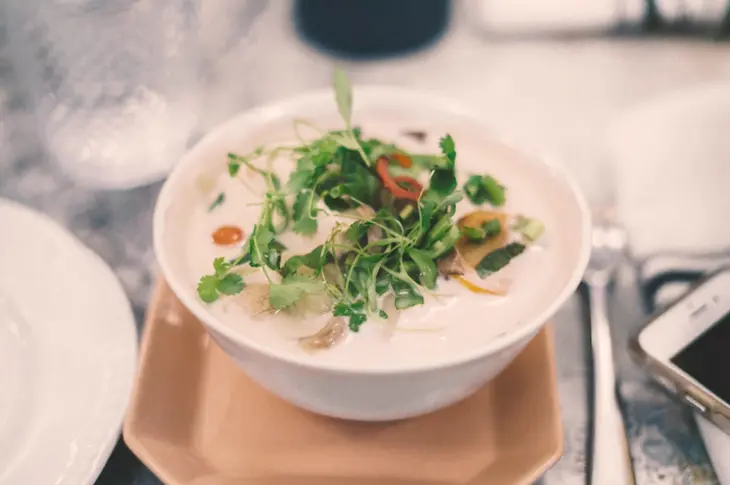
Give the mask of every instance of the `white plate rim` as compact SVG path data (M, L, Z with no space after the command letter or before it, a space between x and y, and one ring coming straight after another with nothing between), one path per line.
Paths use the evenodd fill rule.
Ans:
M120 437L123 418L130 398L137 369L138 345L137 329L131 305L120 282L112 270L103 259L50 217L18 202L0 197L0 219L4 213L13 213L11 217L26 218L38 226L54 234L69 251L77 251L87 262L89 272L99 275L104 275L110 283L106 290L114 293L120 304L118 318L110 319L105 323L115 322L119 327L114 336L124 335L124 341L114 340L115 345L122 351L122 364L114 367L117 372L113 379L116 384L115 388L104 393L108 397L103 404L108 405L91 426L96 432L76 435L70 437L76 445L77 451L63 470L59 470L58 484L93 484L105 466ZM41 456L31 454L20 461L18 466L22 470L24 466L37 467L43 463ZM82 441L85 436L90 439L95 437L97 442L86 443Z

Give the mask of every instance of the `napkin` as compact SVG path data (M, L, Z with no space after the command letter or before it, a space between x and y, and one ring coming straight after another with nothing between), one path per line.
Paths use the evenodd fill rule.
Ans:
M730 248L730 225L725 221L730 208L730 85L729 81L696 86L660 97L625 113L614 125L610 139L610 151L615 169L617 208L622 221L629 231L632 251L636 256L646 256L662 250L703 251L715 251Z

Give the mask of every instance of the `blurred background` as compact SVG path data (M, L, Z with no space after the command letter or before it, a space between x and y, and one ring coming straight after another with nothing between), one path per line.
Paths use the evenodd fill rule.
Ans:
M614 207L629 230L632 254L638 258L663 250L722 251L730 248L730 225L718 223L730 209L730 199L722 182L730 178L730 0L206 0L3 0L0 11L0 195L42 210L70 229L115 269L132 301L140 325L155 273L151 242L151 214L160 182L190 145L218 123L249 107L309 90L329 87L334 64L345 66L354 85L383 84L429 89L452 97L484 116L505 138L530 151L565 164L577 178L592 205ZM682 483L691 474L693 483L716 483L704 449L686 413L645 389L627 361L619 364L628 378L624 386L640 483ZM566 459L546 478L549 483L582 483L584 466L586 369L581 348L582 330L576 325L557 334L576 354L561 356L561 391L566 412ZM120 448L101 477L100 483L148 483L152 475ZM629 292L618 320L632 323L618 333L620 343L643 316L636 294Z

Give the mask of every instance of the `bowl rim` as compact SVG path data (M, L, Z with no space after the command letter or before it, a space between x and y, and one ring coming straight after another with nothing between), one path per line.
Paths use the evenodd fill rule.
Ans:
M354 109L356 113L359 98L380 98L391 99L395 103L422 103L430 105L435 111L445 111L484 128L490 137L529 158L531 163L543 165L564 184L576 203L580 216L581 235L580 250L570 277L556 298L534 318L525 321L515 329L472 350L425 364L406 364L385 368L370 368L326 362L304 361L291 354L277 351L239 333L206 310L202 303L188 296L183 282L174 277L173 266L167 257L163 242L165 214L173 199L176 181L199 157L194 155L200 147L229 132L233 126L247 124L255 120L259 124L264 125L282 117L292 115L298 108L318 101L335 102L331 89L312 90L247 109L213 127L190 148L169 174L160 191L153 214L153 242L155 255L162 274L181 303L206 326L230 340L240 347L272 359L300 367L331 373L371 375L416 373L457 366L481 359L517 344L538 332L574 292L580 283L590 255L591 216L588 204L577 182L565 167L525 149L519 148L496 132L486 119L464 105L436 91L379 85L358 85L354 89L356 95Z

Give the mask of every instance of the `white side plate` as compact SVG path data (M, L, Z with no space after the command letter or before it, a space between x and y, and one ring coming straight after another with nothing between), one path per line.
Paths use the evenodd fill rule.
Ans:
M10 201L0 199L0 485L86 485L94 482L116 443L136 368L137 344L133 314L123 289L110 269L102 260L49 218Z

